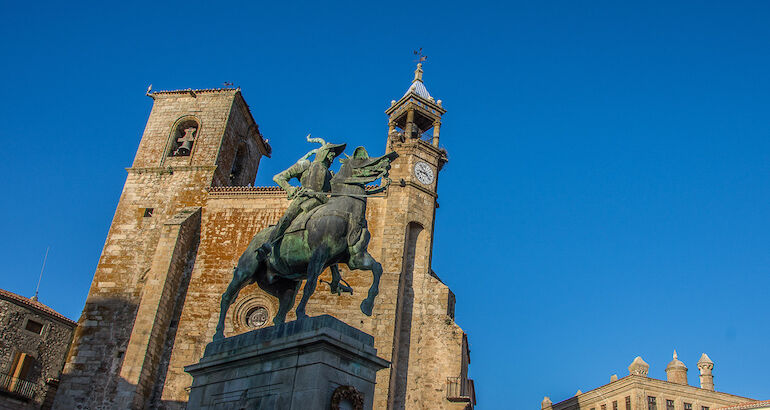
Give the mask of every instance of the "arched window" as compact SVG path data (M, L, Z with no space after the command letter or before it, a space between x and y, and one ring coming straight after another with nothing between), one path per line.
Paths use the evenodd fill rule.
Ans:
M244 172L246 166L245 162L247 161L249 152L247 144L241 144L238 149L233 161L229 177L229 185L234 186L241 185L245 185L245 181L242 181Z
M187 117L178 121L172 132L171 139L171 146L168 152L168 156L188 156L191 154L194 143L198 136L199 124L194 118Z

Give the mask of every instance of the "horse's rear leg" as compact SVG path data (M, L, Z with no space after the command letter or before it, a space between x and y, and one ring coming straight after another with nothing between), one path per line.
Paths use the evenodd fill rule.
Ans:
M305 311L306 305L315 290L319 276L325 265L329 252L326 247L318 247L313 253L308 264L306 281L303 292L303 296L296 309L297 320L303 319L307 317Z
M373 281L368 293L367 298L363 300L360 306L363 313L368 316L371 316L373 311L374 301L379 292L379 283L383 270L381 264L374 259L368 252L364 251L353 255L350 259L348 263L349 268L355 270L368 270L372 272L373 277Z
M248 269L244 269L240 265L233 270L233 278L225 291L222 295L221 299L219 320L213 340L219 340L224 338L224 324L227 313L230 306L235 299L242 288L251 282L253 270Z

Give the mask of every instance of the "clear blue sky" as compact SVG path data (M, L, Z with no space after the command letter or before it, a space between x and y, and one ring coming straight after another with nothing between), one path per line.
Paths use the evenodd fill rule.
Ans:
M690 384L697 384L696 360L706 351L714 361L717 390L769 400L770 219L770 5L766 2L644 2L633 8L621 2L529 1L500 5L486 2L190 2L174 4L123 2L70 3L4 2L1 6L0 171L2 175L0 258L4 261L0 287L31 297L46 247L52 246L39 299L70 317L79 317L123 184L151 108L145 89L214 88L229 80L241 87L256 119L275 150L273 159L263 161L256 184L271 184L270 177L304 152L303 136L309 132L383 152L387 127L384 109L407 89L413 74L412 50L421 46L430 57L425 65L425 85L447 108L441 136L451 160L441 173L433 267L457 295L457 321L469 335L472 351L471 377L476 380L479 409L537 408L545 394L558 401L608 382L611 374L627 375L626 366L639 354L651 365L650 376L662 379L673 348L690 369Z

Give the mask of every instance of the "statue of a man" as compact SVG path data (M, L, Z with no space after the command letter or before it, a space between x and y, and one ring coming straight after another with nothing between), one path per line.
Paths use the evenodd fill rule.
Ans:
M346 144L336 144L328 143L320 138L311 138L309 134L306 139L310 142L319 142L322 146L307 153L288 169L274 176L273 180L287 192L288 196L292 201L287 210L272 231L268 240L257 250L261 258L266 257L271 251L276 242L285 232L293 220L303 212L308 212L312 209L326 202L328 198L324 195L319 193L331 191L330 182L332 175L329 169L335 158L344 151ZM289 181L294 178L299 179L301 187L290 186ZM312 154L316 155L311 163L308 159Z

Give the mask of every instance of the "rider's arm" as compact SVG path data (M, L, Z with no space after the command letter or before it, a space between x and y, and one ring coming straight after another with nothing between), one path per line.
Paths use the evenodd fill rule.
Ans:
M294 178L300 179L302 175L310 166L310 161L304 158L302 158L289 168L278 174L273 177L274 182L275 182L288 193L290 194L297 188L290 185L288 181Z

